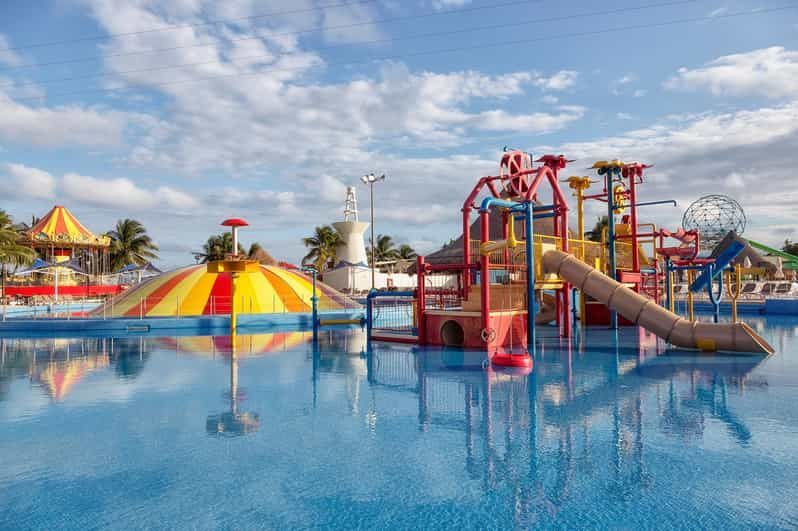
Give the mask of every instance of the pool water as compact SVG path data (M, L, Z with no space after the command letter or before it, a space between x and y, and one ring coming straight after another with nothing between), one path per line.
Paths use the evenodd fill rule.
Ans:
M770 358L667 352L653 338L632 328L619 333L592 329L567 342L544 330L533 373L527 375L488 368L483 354L381 343L368 345L360 329L324 330L315 344L309 331L226 337L0 339L0 529L186 528L199 529L302 528L461 529L558 528L795 528L798 519L798 320L770 318L752 323L779 351Z

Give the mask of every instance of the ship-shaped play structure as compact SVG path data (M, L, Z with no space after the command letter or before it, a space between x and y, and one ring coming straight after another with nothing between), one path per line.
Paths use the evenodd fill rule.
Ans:
M648 166L639 162L601 161L594 165L599 181L580 176L566 179L577 200L578 227L575 235L568 229L569 209L559 175L569 162L562 156L545 155L534 161L525 151L505 151L498 175L480 178L462 205L462 249L452 261L417 259L418 290L401 294L372 293L367 306L371 338L434 345L487 349L496 365L528 366L536 344L535 324L555 322L562 337L571 336L573 320L577 312L585 325L640 325L675 346L708 351L716 350L772 354L773 348L753 330L742 322L719 323L716 305L715 322L706 323L679 316L673 310L672 277L678 272L690 271L692 291L709 291L716 300L729 289L732 261L742 249L736 245L714 259L697 258L699 234L680 231L672 233L638 221L637 208L676 202L671 200L640 202L636 194ZM605 202L609 221L600 242L585 240L583 204L590 200ZM404 295L411 301L413 326L397 328L386 315L388 308ZM472 212L479 212L479 239L472 239ZM587 193L595 183L603 183L601 192ZM498 218L502 233L497 239L495 227ZM540 226L549 226L545 234L536 232ZM574 300L579 292L578 313Z

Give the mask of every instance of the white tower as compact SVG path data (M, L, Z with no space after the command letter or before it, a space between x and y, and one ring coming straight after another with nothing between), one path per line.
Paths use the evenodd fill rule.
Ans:
M338 250L338 257L339 261L352 265L360 265L367 266L368 262L363 235L369 226L368 223L358 221L356 191L354 187L347 187L347 193L344 212L344 221L333 223L333 227L341 234L343 242Z

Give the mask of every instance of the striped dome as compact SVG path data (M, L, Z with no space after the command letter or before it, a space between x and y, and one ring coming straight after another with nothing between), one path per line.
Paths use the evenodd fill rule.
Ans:
M122 317L160 317L229 314L231 307L231 274L227 272L209 272L206 265L193 265L161 274L110 300L104 306L92 312L93 316ZM272 266L257 265L252 272L238 274L235 305L237 313L287 313L311 311L312 283L311 279L298 271ZM338 310L357 306L352 300L318 281L319 310Z
M93 246L106 247L110 245L110 239L105 236L97 237L83 226L68 209L62 206L55 206L26 233L32 242L37 243Z
M179 354L189 354L198 356L230 358L233 351L233 341L235 341L235 350L238 357L257 357L272 353L287 351L297 346L307 342L312 338L312 333L292 331L266 334L238 335L234 338L230 336L181 336L160 338L158 342L167 348Z

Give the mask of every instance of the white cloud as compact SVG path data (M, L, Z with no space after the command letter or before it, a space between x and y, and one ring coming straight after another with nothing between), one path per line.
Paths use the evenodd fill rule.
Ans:
M633 93L633 97L638 98L644 97L647 94L647 90L643 89L636 89Z
M433 8L437 10L453 9L455 8L462 7L472 2L469 0L433 0L432 3Z
M74 105L51 107L26 106L13 100L6 94L0 91L0 140L48 147L68 145L99 146L114 146L120 144L126 127L129 123L130 117L124 113L116 111L107 111Z
M665 87L674 90L705 90L714 95L729 95L734 96L757 95L771 98L798 97L798 52L779 47L771 47L744 53L723 56L708 63L703 67L695 69L681 68L676 75L665 82Z
M620 120L633 120L634 116L628 113L624 112L617 112L616 117Z
M259 20L257 24L195 26L167 32L149 32L104 43L105 66L116 78L113 83L156 91L170 103L160 121L133 145L127 161L137 166L164 168L185 173L198 173L208 170L262 172L275 176L305 165L315 169L321 159L351 166L382 146L401 144L406 147L443 148L460 145L475 136L498 129L497 118L508 117L509 130L542 133L563 127L556 120L570 122L583 111L533 112L516 117L505 111L505 101L525 95L531 87L544 91L563 91L575 85L578 75L570 69L548 74L530 71L489 75L473 70L450 72L411 71L402 63L383 62L376 74L336 83L318 81L317 74L325 62L317 53L303 50L297 36L286 38L286 31L305 28L308 20L278 17ZM176 22L167 18L162 4L123 2L119 0L88 0L99 25L110 33L129 33ZM223 8L208 0L194 0L180 15L202 19L208 12L240 17L252 14L254 4L242 1ZM175 71L130 71L151 67L152 57L126 54L146 48L175 48L158 56L164 64L195 64ZM215 77L203 82L162 85L170 80ZM347 11L351 20L369 20L370 14ZM331 9L319 14L311 28L324 23ZM257 64L249 64L242 57L262 55ZM309 0L297 0L290 8L302 8ZM201 42L211 46L190 47Z
M771 224L788 224L795 221L795 203L798 199L798 193L789 188L789 175L794 174L794 147L798 141L798 100L788 104L751 110L668 117L645 128L630 130L621 135L551 147L534 147L533 152L561 152L577 160L571 166L584 167L599 159L620 158L642 161L656 165L647 172L646 184L639 189L644 199L676 198L681 206L677 209L657 207L646 211L646 217L669 226L677 226L684 208L693 200L708 193L725 193L739 200L748 213L752 231L759 231ZM762 160L763 153L768 162L761 164L753 162ZM779 243L771 238L769 243Z
M578 77L578 72L571 70L562 70L549 77L541 76L537 77L534 81L534 85L544 90L557 91L562 91L572 87L576 84Z
M488 111L481 113L476 120L477 128L493 131L511 131L531 133L547 133L565 128L572 122L580 119L584 116L585 108L578 106L562 106L558 108L560 112L556 114L547 113L517 114L508 113L502 110Z
M56 180L51 174L43 170L26 166L22 164L9 163L0 166L0 190L4 195L12 197L20 197L40 199L50 199L55 196Z
M22 63L21 59L14 51L9 49L11 46L9 40L0 32L0 63L11 67L16 66Z
M710 17L717 17L725 14L729 11L727 7L720 7L711 11L709 14Z
M634 73L626 73L619 78L614 80L610 84L610 91L614 96L619 96L629 92L631 90L630 85L637 83L639 77ZM633 94L637 92L636 89Z
M559 102L559 98L550 94L546 94L541 98L541 102L548 105L553 105L558 103Z
M66 197L74 201L101 207L116 208L124 208L136 210L156 210L162 208L167 208L182 211L196 207L198 203L193 197L186 193L167 186L162 186L150 189L141 187L129 179L123 178L104 179L72 173L66 173L62 180L62 190Z

